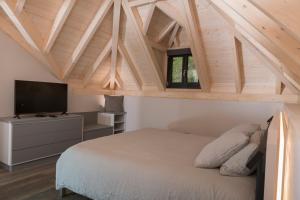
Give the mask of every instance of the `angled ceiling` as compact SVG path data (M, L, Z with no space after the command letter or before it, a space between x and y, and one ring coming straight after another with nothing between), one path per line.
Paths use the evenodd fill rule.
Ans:
M297 13L293 8L297 4L296 0L287 3L283 0L265 0L261 1L251 0L140 0L56 0L49 1L31 0L5 0L0 2L0 28L10 36L35 57L47 66L52 73L69 84L78 92L93 94L115 94L207 99L281 101L293 103L298 103L298 96L300 89L300 50L299 29L294 22L296 18L291 13L287 14L279 8L284 8ZM173 90L165 88L167 59L166 50L177 48L191 48L197 71L202 86L202 90Z

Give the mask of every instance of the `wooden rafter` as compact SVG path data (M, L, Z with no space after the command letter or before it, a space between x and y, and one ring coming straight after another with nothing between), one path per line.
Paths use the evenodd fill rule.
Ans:
M180 28L180 25L178 24L176 24L169 39L168 46L171 47L172 47L172 46L174 42L178 32Z
M90 80L103 62L109 55L111 53L112 47L112 40L110 39L102 51L99 55L96 60L92 66L88 71L84 78L83 84L85 88L86 87Z
M44 51L47 53L49 53L54 43L60 32L72 9L76 2L76 0L64 0L64 1L57 14L54 21L48 38L44 46Z
M143 34L146 35L148 31L151 21L155 11L156 6L154 5L156 4L152 4L149 10L149 12L146 19L144 24L143 25Z
M135 80L135 82L139 89L141 90L143 86L143 82L140 75L138 71L138 67L137 66L133 61L126 48L123 43L124 42L119 42L118 49L123 58L125 59Z
M15 9L15 13L18 15L22 12L26 3L26 0L17 0Z
M141 28L138 21L139 21L139 19L135 19L135 15L132 9L137 9L135 8L131 8L128 3L128 0L123 0L122 2L123 8L127 17L128 20L131 24L138 36L138 40L137 40L143 48L145 54L149 61L149 65L151 66L154 73L154 75L156 79L158 88L161 90L164 90L164 79L163 77L161 68L157 61L154 53L152 48L149 44L146 37L145 37L141 31Z
M67 62L63 76L63 79L67 79L71 73L79 59L83 53L87 46L99 27L113 4L113 0L105 0L100 7L86 30L84 34L81 38L80 41L73 52L71 57L70 58Z
M281 61L283 65L299 79L300 75L300 54L299 50L300 42L298 41L288 34L277 24L271 19L256 8L254 5L247 1L243 0L239 1L223 0L210 0L212 4L222 15L232 23L241 27L247 32L251 34L255 41L259 43L272 54Z
M184 26L189 38L189 41L194 60L202 88L206 91L209 91L211 86L211 81L209 68L203 43L202 36L200 28L200 24L198 14L197 14L195 2L192 0L182 0L182 5L184 9L185 17L185 26Z
M47 65L52 73L58 78L61 79L61 71L54 60L53 59L51 55L45 55L42 50L42 39L38 32L33 25L30 20L26 13L22 12L18 15L14 12L13 7L13 6L10 2L6 1L0 1L0 5L2 9L6 14L12 23L26 42L30 47L31 49L29 52L33 53L34 56L38 56L43 62L43 63Z
M120 25L121 7L121 0L114 0L113 19L113 23L112 42L112 48L111 61L110 80L110 89L114 89L115 87L116 79L117 63L118 51L119 35Z
M234 52L235 56L235 63L234 67L235 81L236 92L239 93L241 93L244 87L245 82L244 67L243 54L242 45L240 41L236 38L234 38L234 42L235 50Z
M124 85L121 77L117 71L116 74L116 79L115 77L116 81L115 79L116 84L119 89L122 89Z
M247 46L256 56L262 60L266 60L267 61L269 65L266 66L273 66L269 68L279 80L294 93L299 94L300 90L300 86L298 89L297 85L287 78L285 75L284 69L281 63L266 49L248 34L248 33L237 27L235 32L235 36L242 44Z
M155 40L155 41L159 43L160 42L164 39L169 32L173 29L176 24L176 21L173 21L171 22L160 32L158 36Z

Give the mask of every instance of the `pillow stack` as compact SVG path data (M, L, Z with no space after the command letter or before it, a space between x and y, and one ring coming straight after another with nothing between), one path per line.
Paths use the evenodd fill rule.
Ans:
M264 132L260 130L260 126L255 124L245 124L235 127L228 131L223 134L218 138L212 142L206 145L196 158L195 163L195 167L208 168L216 168L221 167L219 172L223 175L232 176L246 176L250 174L255 170L251 169L248 169L247 166L248 161L254 156L258 149L259 144L261 136Z

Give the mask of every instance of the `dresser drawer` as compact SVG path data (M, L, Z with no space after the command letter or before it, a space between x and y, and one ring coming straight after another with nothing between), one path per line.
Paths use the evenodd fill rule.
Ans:
M20 150L14 150L12 153L12 164L14 165L19 163L26 162L31 160L35 160L41 158L50 156L62 153L63 152L68 148L76 144L81 142L81 139L77 139L77 140L68 141L59 143L46 145L38 147L31 148Z
M17 136L14 135L12 142L12 146L13 150L20 150L22 149L35 147L49 144L58 143L71 140L82 139L82 130L77 128L78 129L73 129L58 131L51 132L49 131L43 131L39 133L27 134L26 135L22 134L21 134Z
M46 134L44 135L58 131L60 132L70 130L78 129L82 129L82 118L73 118L71 119L67 119L53 120L45 121L30 123L25 123L13 124L13 137L21 137L29 135L35 135Z

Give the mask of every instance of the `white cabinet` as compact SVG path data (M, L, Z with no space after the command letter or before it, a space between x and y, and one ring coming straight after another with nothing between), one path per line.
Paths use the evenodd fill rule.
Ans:
M98 113L98 124L101 124L106 125L113 126L114 130L114 134L122 133L125 131L126 119L126 114L125 112L119 113L108 113L102 112L104 113Z

